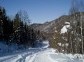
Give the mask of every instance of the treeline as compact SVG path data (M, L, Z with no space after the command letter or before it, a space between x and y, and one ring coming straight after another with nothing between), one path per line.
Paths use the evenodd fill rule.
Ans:
M69 29L68 33L69 47L69 49L70 47L69 52L74 53L79 53L84 54L84 7L83 9L84 5L84 4L82 0L78 1L73 0L72 3L72 4L69 14L70 15L70 19L71 29Z
M30 25L30 21L26 11L18 11L14 18L12 19L6 15L6 10L2 7L0 7L0 41L2 41L6 43L7 44L9 44L14 43L18 45L22 45L26 46L33 47L35 46L36 40L38 40L42 39L43 36L41 35L40 31L37 31L33 29Z
M84 54L84 7L83 9L84 5L83 2L74 0L72 1L72 5L69 12L68 19L67 21L67 18L65 19L67 23L68 21L70 23L70 27L68 29L67 27L67 32L62 34L61 35L59 31L55 33L54 32L51 40L54 42L51 42L51 46L58 49L60 53L61 52L68 53L76 54L74 53Z

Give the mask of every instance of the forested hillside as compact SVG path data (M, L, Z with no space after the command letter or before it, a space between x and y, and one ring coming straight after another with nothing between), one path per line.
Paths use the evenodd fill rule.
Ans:
M19 45L23 45L24 47L28 46L26 47L34 47L37 40L42 40L43 35L42 37L40 31L37 31L33 29L30 25L30 21L28 15L26 11L21 11L23 10L18 11L16 15L15 15L13 19L12 19L8 16L7 16L5 8L1 7L0 8L0 42L3 42L7 44L8 45L12 44L13 43Z
M72 5L69 11L69 14L67 15L62 16L57 19L54 20L50 22L47 22L43 24L36 24L38 25L35 24L32 25L34 26L35 25L36 29L36 30L40 30L44 35L50 42L50 46L57 49L61 52L68 53L82 53L83 55L84 51L84 14L83 3L81 2L77 2L74 0L73 0ZM81 7L78 7L79 6Z

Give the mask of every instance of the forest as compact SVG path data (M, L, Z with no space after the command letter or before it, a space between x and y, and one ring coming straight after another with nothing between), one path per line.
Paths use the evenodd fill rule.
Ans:
M59 19L57 23L57 25L58 25L60 26L56 27L57 31L52 34L53 35L51 39L49 39L53 42L51 42L51 46L58 49L60 52L68 53L77 54L75 53L84 54L84 3L83 2L78 0L79 1L73 0L72 0L71 7L69 10L69 12L67 16L61 17ZM61 33L60 31L62 30L62 28L63 26L65 31L67 28L67 32ZM61 29L61 30L59 30L59 27ZM60 27L61 25L62 27L61 28Z
M47 40L49 41L50 45L50 47L58 49L59 52L70 53L79 53L83 54L84 52L84 10L83 6L84 8L84 3L81 1L77 1L73 0L71 4L71 8L69 10L69 14L65 16L59 18L53 21L42 24L34 24L36 25L29 23L31 22L28 15L26 11L21 10L17 12L13 18L13 20L11 17L7 16L6 11L4 7L0 7L0 42L3 42L7 44L8 45L13 44L22 45L26 48L27 47L35 47L35 45L38 41L41 42L41 41L46 39ZM65 27L68 26L70 27L66 28L67 30L67 32L65 33L61 33L62 26L63 27ZM66 24L68 21L68 25ZM56 23L53 23L54 22ZM33 25L35 26L32 26Z
M3 42L7 44L8 45L9 45L13 43L19 45L23 45L24 47L28 46L26 47L34 47L37 40L42 40L43 36L41 35L40 31L35 30L29 25L31 25L30 22L27 12L22 10L18 11L16 15L15 15L13 19L12 19L8 16L7 16L5 8L0 6L0 42Z

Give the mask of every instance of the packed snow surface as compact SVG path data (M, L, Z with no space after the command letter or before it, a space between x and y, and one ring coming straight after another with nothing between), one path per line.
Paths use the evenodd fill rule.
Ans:
M0 62L84 62L84 55L78 54L73 55L71 54L66 54L60 53L55 49L47 47L48 46L47 44L49 43L47 42L42 42L45 43L47 46L46 47L40 48L29 48L26 50L25 51L14 54L0 57Z

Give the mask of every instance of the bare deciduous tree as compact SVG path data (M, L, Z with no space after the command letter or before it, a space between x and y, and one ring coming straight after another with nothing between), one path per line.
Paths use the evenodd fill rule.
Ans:
M82 0L72 0L72 5L70 9L69 13L71 17L70 23L71 25L72 30L71 28L71 34L70 35L74 37L70 37L70 43L71 51L69 52L76 53L83 53L84 49L84 45L82 44L84 44L83 39L83 19L84 19L83 15L84 7L83 9L84 4L83 4ZM74 49L73 50L73 48L74 48ZM81 49L81 50L80 51L80 49Z

